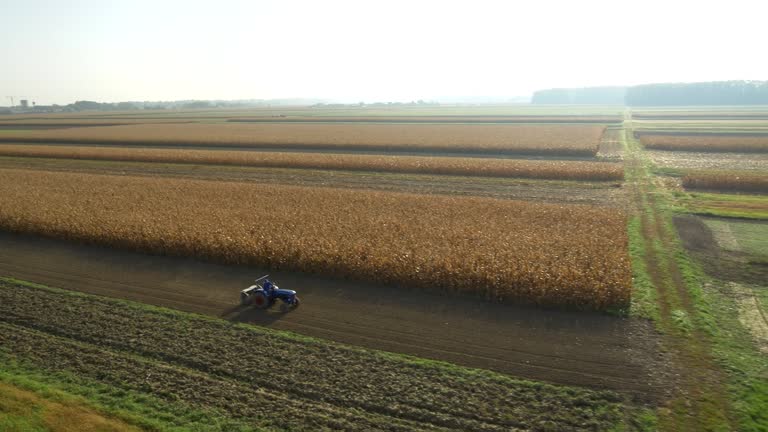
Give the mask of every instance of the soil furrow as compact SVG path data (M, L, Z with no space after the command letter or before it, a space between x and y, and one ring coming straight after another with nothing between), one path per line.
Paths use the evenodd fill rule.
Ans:
M467 366L485 368L537 380L619 390L643 401L653 400L665 387L657 374L661 367L655 353L654 332L646 322L588 313L554 311L498 305L472 299L434 295L390 287L375 287L286 273L272 274L285 288L297 288L304 302L300 309L287 314L237 309L237 292L262 272L258 269L207 264L185 259L150 256L24 236L0 234L0 249L13 253L0 253L0 273L64 288L119 297L267 326L352 344L453 362ZM602 370L608 370L610 375L600 376ZM183 290L187 298L178 296Z
M248 384L271 393L282 393L336 407L345 407L401 420L413 425L427 425L464 430L505 430L517 427L532 427L540 415L553 416L550 406L555 400L562 408L553 415L564 429L579 429L604 415L579 407L619 403L621 399L616 394L535 385L478 372L463 372L454 368L422 365L341 346L283 336L246 326L233 326L225 321L179 316L161 311L151 311L105 299L77 296L21 286L7 285L0 289L0 316L3 321L88 345L97 345L114 353L129 352L146 359L197 371L213 378ZM510 414L522 409L528 412L527 418Z

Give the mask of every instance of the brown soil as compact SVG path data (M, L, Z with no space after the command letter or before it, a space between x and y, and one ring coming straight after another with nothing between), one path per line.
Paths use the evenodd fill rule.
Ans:
M233 326L225 321L138 307L106 298L34 288L0 281L0 362L9 356L47 371L66 372L109 386L110 391L139 391L175 403L182 402L207 411L218 411L230 417L240 418L256 429L281 430L387 431L446 430L501 432L520 431L582 430L589 431L614 429L628 408L626 399L615 393L524 382L501 375L382 354L353 347L269 332L254 326Z
M253 268L213 265L185 259L151 256L9 234L0 234L0 273L26 280L91 293L123 298L287 330L346 343L447 361L472 367L485 368L535 380L617 390L643 401L653 400L666 390L664 362L660 356L655 333L646 321L594 314L504 306L473 299L428 294L390 287L370 286L273 271L272 278L285 288L296 289L302 298L302 308L283 314L277 308L266 312L238 307L238 292L265 271Z
M620 160L623 155L623 145L621 139L621 135L623 134L623 130L619 129L612 129L608 128L604 133L600 144L597 156L601 159L614 160Z
M678 216L674 218L674 223L685 248L705 264L702 267L707 274L717 279L749 284L760 285L765 283L768 279L768 267L760 263L751 262L748 254L725 250L720 248L710 229L702 221L700 217L692 216Z

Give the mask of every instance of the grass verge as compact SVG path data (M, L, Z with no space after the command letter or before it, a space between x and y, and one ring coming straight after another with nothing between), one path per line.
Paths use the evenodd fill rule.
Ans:
M653 197L650 201L641 196L638 204L645 212L653 210L657 218L658 230L654 234L664 241L663 247L655 248L656 260L670 264L669 269L676 269L674 274L661 275L662 282L672 275L680 289L670 305L668 319L671 325L659 325L660 330L670 336L670 346L680 352L680 366L697 371L693 383L700 389L692 391L683 389L683 398L671 402L671 415L662 420L662 429L675 430L691 426L687 419L700 421L707 430L768 431L768 364L756 348L747 329L739 322L737 305L722 287L724 283L707 276L698 262L685 251L672 221L674 214L694 213L747 218L766 218L759 207L765 202L764 198L741 195L690 193L671 190L663 186L664 182L653 182L653 173L659 173L641 153L635 155L644 170L628 170L628 180L642 180L633 176L646 175L646 194ZM647 251L638 246L643 244L641 234L630 235L630 249L638 252L632 258L643 256ZM636 293L647 290L647 278L635 278ZM696 407L698 418L692 419L688 417L689 403ZM703 356L711 356L718 372L702 360ZM655 320L665 318L649 314Z
M736 194L714 193L682 193L678 192L675 197L678 205L684 206L690 213L702 215L737 218L765 220L768 219L768 196Z
M6 408L14 403L11 399L6 406L0 400L0 430L98 430L203 431L245 431L256 430L245 423L226 418L213 412L198 409L179 403L170 403L145 393L128 391L64 371L51 372L40 368L28 362L21 361L0 350L0 386L10 386L30 395L23 396L27 410L21 411ZM77 427L64 423L73 418L78 420ZM6 399L14 398L12 394L6 394ZM3 423L3 415L7 415L7 423ZM6 429L10 425L20 427Z

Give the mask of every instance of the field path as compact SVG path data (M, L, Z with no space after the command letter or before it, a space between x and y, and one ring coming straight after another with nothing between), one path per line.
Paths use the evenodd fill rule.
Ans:
M480 300L420 293L397 288L368 286L288 273L272 272L272 277L285 288L296 289L302 299L302 307L290 313L280 313L278 306L267 312L237 307L239 291L263 273L257 269L209 264L187 259L151 256L0 232L0 274L58 287L131 300L252 323L350 344L451 362L472 367L487 368L521 377L557 383L618 390L640 401L652 401L660 394L661 368L654 333L646 322L595 314L539 310L491 304Z

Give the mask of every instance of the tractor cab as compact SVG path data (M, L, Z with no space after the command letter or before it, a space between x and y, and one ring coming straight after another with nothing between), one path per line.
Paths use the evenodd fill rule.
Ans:
M255 280L256 284L242 290L240 295L241 305L245 306L252 305L261 309L265 309L273 305L277 299L282 300L284 309L293 309L299 306L299 299L294 290L280 289L278 286L268 279L268 274ZM262 286L258 283L263 281Z

